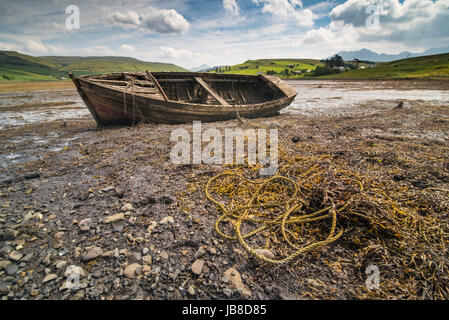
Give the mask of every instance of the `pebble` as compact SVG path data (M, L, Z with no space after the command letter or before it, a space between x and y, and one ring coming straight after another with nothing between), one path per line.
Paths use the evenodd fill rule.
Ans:
M67 265L67 261L61 260L57 262L56 262L55 266L57 269L61 269L65 267Z
M228 297L229 299L232 295L232 290L228 288L224 288L223 291L224 295Z
M129 203L127 203L121 207L121 211L125 211L123 212L129 211L133 211L134 209L133 205Z
M152 257L149 255L145 255L147 256L143 256L142 259L142 260L145 265L149 265L152 264Z
M64 273L64 275L66 278L70 276L73 276L71 277L78 275L81 277L86 277L86 273L84 269L82 267L73 265L71 265L67 267Z
M20 261L22 259L23 255L22 253L16 251L12 251L9 255L10 256L8 256L10 260L16 261Z
M150 220L149 225L147 228L147 232L150 233L154 230L157 226L158 225L156 221L151 221Z
M88 219L84 219L79 222L78 225L81 231L88 231L91 227L92 223L92 219L90 218L86 218Z
M12 264L12 262L8 260L4 260L0 261L0 271L4 269L5 269Z
M228 278L230 282L237 291L242 295L247 298L251 296L251 291L246 288L242 281L242 279L240 274L237 270L233 268L228 268L224 273Z
M65 233L61 231L61 232L56 233L54 237L57 241L60 241L63 237Z
M206 252L205 248L202 246L196 251L195 256L195 258L199 258L203 256Z
M215 255L217 254L217 250L214 248L213 247L209 248L209 250L210 254Z
M204 264L204 260L200 259L198 259L192 264L191 269L194 274L199 275L203 272L202 271Z
M266 249L254 249L255 253L263 256L269 259L274 259L275 257L275 256L270 250Z
M140 275L142 271L142 267L140 264L134 263L127 266L124 271L124 275L129 278L135 278Z
M69 299L71 300L80 300L84 298L84 290L80 290L71 298Z
M158 223L163 224L173 224L174 222L174 218L172 216L169 216L165 217Z
M166 251L162 251L159 256L163 259L166 260L167 260L169 256L167 252Z
M130 263L135 263L139 262L142 258L140 253L138 252L132 252L128 254L128 259Z
M193 296L195 295L195 291L192 285L189 285L188 290L187 290L190 295Z
M101 248L97 247L91 247L87 249L87 253L83 256L82 260L85 261L89 261L94 259L102 255L103 254L103 250Z
M11 264L7 266L6 265L5 269L8 274L9 275L13 275L17 273L19 268L16 264Z
M107 224L116 222L125 219L125 216L123 212L116 214L106 217L103 221L103 223Z
M30 253L28 254L24 257L23 257L21 261L28 262L34 257L34 253Z
M42 282L45 283L53 280L57 278L57 274L48 274L43 280Z

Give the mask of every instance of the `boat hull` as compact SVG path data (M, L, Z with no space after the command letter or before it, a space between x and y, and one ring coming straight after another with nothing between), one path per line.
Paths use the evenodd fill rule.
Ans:
M136 94L127 90L122 91L111 89L110 87L94 83L88 78L79 77L74 79L75 83L80 94L86 104L97 122L98 126L125 125L129 125L141 122L170 123L172 124L199 121L207 122L228 120L240 117L245 118L252 118L268 116L275 114L292 103L297 93L296 91L291 91L290 96L285 94L280 98L268 101L243 105L225 105L193 103L187 103L184 101L178 101L159 99L154 99L145 95Z

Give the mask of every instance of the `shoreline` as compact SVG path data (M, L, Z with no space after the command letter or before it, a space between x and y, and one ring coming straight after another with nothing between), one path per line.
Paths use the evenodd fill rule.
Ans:
M279 266L260 262L237 241L226 240L215 230L215 222L222 213L206 195L205 188L211 178L227 170L261 183L258 165L174 165L170 159L172 130L182 128L191 134L192 124L169 125L148 123L136 126L98 129L74 90L69 95L54 91L23 94L3 99L5 118L24 117L23 108L40 117L34 121L18 119L19 125L6 125L0 131L0 139L5 142L0 149L0 294L2 299L258 299L363 299L422 298L421 287L435 288L426 297L442 300L440 285L449 282L449 274L444 272L433 278L434 267L447 271L449 262L438 243L447 243L449 200L449 183L449 99L443 85L427 81L354 82L325 80L319 86L313 82L299 84L300 100L295 100L289 113L266 118L237 120L202 124L202 130L217 129L223 134L226 129L277 129L279 137L279 174L300 184L306 215L333 202L339 209L344 202L349 206L337 215L336 226L343 233L334 242ZM301 246L323 239L329 231L330 219L293 230ZM368 265L378 265L381 276L381 291L369 291L365 285L365 270ZM82 268L81 286L76 290L65 289L66 270L70 264ZM230 181L223 177L208 191L226 200ZM277 260L293 252L280 237L277 245L268 247ZM238 288L232 283L221 280L230 272L239 273L243 281ZM415 257L415 266L404 268L418 250L434 263L429 265ZM247 241L253 247L263 248L266 244L266 233ZM250 184L242 184L242 195L255 193ZM232 232L232 222L220 225L224 232ZM402 108L397 108L399 97L404 98ZM421 232L413 232L418 221ZM282 183L272 188L282 190Z
M438 288L449 281L449 274L443 273L431 278L432 268L417 260L418 267L402 268L410 257L407 249L398 255L390 246L400 245L401 239L380 228L354 217L340 217L338 226L345 229L341 239L332 244L300 256L289 264L276 267L258 262L238 243L222 239L214 230L214 224L220 213L204 194L205 183L213 176L227 170L242 170L245 176L257 179L251 166L228 167L220 165L175 165L170 162L170 134L173 129L183 128L190 132L192 124L176 125L153 124L97 130L93 119L45 122L1 130L2 140L7 141L24 134L38 133L42 139L48 139L50 133L58 132L49 145L66 140L68 144L55 152L36 146L34 160L7 168L0 179L0 221L2 225L2 245L0 282L7 285L8 291L0 291L4 299L243 299L382 299L401 298L422 299L422 285L434 288L426 293L433 299L448 298L440 295ZM449 189L449 107L420 101L406 102L403 109L395 109L395 103L378 101L360 106L361 114L310 117L288 114L258 119L245 119L244 125L235 120L215 123L202 123L203 129L216 128L223 133L225 128L278 128L281 151L280 173L299 179L293 172L286 172L294 159L304 159L304 169L313 162L330 175L334 167L352 171L364 180L365 189L377 180L403 210L412 211L419 202L425 213L422 217L448 226L449 194L438 191L425 191L429 188ZM64 289L64 272L70 264L84 269L79 290L72 291ZM381 274L381 291L368 291L365 286L365 267L373 263L379 265ZM418 248L443 269L448 267L445 255L435 246L432 253L420 242L415 244L404 238L410 249ZM222 279L231 267L242 276L242 287L238 288ZM6 144L0 153L24 150L29 144L19 142ZM193 265L201 259L204 266L198 272ZM325 222L316 232L323 235L328 226ZM18 261L8 259L12 252L20 253ZM367 206L363 214L375 214ZM416 280L421 274L430 280ZM273 251L280 256L282 251ZM104 223L108 219L116 222ZM292 282L292 276L299 280Z

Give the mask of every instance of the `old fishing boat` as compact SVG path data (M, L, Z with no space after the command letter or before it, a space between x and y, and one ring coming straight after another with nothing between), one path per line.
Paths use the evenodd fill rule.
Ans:
M133 124L140 122L173 123L184 123L196 120L205 121L216 121L237 118L252 118L272 115L291 104L298 92L283 81L276 77L263 75L253 76L228 74L174 72L148 72L116 73L75 77L70 74L80 95L96 121L98 126Z

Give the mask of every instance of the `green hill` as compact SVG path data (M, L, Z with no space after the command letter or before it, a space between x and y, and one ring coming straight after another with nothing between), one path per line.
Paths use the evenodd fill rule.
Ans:
M144 62L133 58L123 57L81 57L59 56L35 57L30 56L11 51L0 51L0 81L6 81L10 80L19 81L32 81L55 80L66 79L68 72L72 72L76 75L92 74L127 71L188 71L185 69L173 64L153 62Z
M322 76L319 78L342 79L394 79L417 78L449 79L449 53L436 55L426 56L405 59L384 63L378 63L375 68L358 69L330 75Z
M249 60L241 64L228 67L223 67L217 71L224 73L255 75L261 73L270 74L270 73L284 78L293 79L302 78L311 73L306 71L308 70L313 71L317 66L322 64L319 60L309 59L261 59L259 60ZM211 71L216 73L216 70Z

